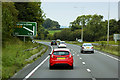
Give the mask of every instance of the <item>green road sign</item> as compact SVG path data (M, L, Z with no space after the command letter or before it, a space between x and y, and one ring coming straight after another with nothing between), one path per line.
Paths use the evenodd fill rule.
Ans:
M37 23L35 22L18 22L15 28L14 35L17 36L36 36L37 34Z

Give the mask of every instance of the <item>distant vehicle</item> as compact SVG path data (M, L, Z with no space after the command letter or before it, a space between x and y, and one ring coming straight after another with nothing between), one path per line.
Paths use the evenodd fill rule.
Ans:
M58 39L55 41L59 42L62 40Z
M65 41L60 41L58 45L58 48L66 48L66 44Z
M71 54L69 49L63 48L57 48L53 50L52 54L50 54L49 65L50 70L51 69L55 67L53 66L57 66L62 65L70 68L73 69L73 56Z
M83 42L82 39L78 39L78 42Z
M51 45L57 45L57 44L56 40L52 40Z
M81 47L81 53L88 52L94 53L94 49L92 44L90 43L83 43L83 45Z

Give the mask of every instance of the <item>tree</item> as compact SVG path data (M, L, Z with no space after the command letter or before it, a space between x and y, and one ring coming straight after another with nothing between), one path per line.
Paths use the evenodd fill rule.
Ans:
M50 20L52 19L47 18L42 25L45 29L60 29L60 26L58 22L56 21Z
M38 38L41 39L45 39L45 37L47 37L48 32L46 31L42 25L44 21L45 15L42 10L41 7L41 2L23 2L25 3L21 2L16 2L15 5L16 9L19 11L18 18L19 21L28 22L37 22L37 28Z
M11 37L14 30L14 26L16 25L18 12L15 7L13 2L3 2L2 5L2 38L3 40L1 41L5 41L7 38Z
M112 35L116 33L119 33L118 28L118 24L116 20L115 19L111 19L110 22L110 27L109 25L110 31L110 35Z

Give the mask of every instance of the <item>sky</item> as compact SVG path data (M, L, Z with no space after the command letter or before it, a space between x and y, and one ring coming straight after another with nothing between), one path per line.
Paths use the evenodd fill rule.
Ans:
M59 2L60 1L58 0L58 2L53 0L50 1L52 2L46 1L42 1L42 6L41 4L42 9L44 12L46 16L46 18L49 18L56 21L62 26L69 26L69 23L75 20L78 16L85 15L95 15L93 14L103 15L104 17L103 21L104 20L107 20L108 18L108 2L110 1L102 2L103 1L99 2L95 1L94 0L90 2L87 2L87 0L85 0L85 2L80 1L80 0L77 2L74 0L75 1L71 0L67 1L66 0L62 1L62 0ZM110 19L114 19L118 20L118 2L117 0L113 0L111 1L110 2ZM64 2L65 1L67 2Z

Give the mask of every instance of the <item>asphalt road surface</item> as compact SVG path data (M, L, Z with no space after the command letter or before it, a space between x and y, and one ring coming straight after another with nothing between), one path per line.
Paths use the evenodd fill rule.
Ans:
M66 67L57 67L54 69L49 69L49 55L48 55L51 51L53 49L58 47L56 46L49 47L47 52L40 58L33 63L28 65L23 69L17 73L13 76L13 79L20 79L22 78L23 80L30 79L36 79L40 80L45 79L45 78L49 80L50 79L65 79L65 80L69 79L88 80L120 80L118 79L119 75L119 68L118 62L119 64L120 60L115 57L112 56L99 51L97 51L95 50L94 54L87 53L85 54L80 53L80 49L81 47L76 45L68 44L67 43L67 48L70 49L74 59L74 69L69 69ZM44 44L51 46L49 42L38 42Z

